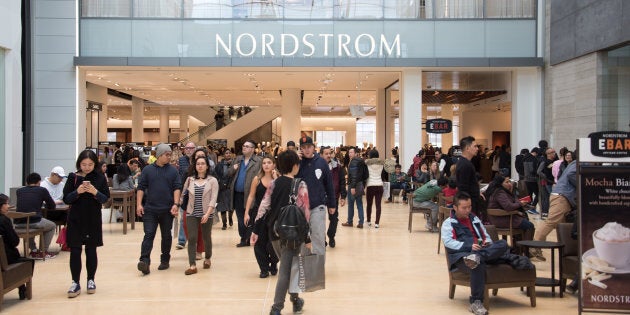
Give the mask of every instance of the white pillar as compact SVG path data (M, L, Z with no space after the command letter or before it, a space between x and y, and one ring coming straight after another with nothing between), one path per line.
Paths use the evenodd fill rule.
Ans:
M144 100L140 98L133 96L131 99L131 142L144 142Z
M400 159L400 163L405 170L412 164L413 158L422 146L421 136L422 132L422 73L421 69L406 69L401 72L400 97L400 113L399 117L400 127L400 146L399 151Z
M391 150L395 145L395 122L394 113L392 105L392 94L393 94L391 90L385 90L385 120L386 124L385 129L385 151L383 157L391 157Z
M180 137L178 138L182 139L188 136L189 121L189 115L181 113L179 121L180 122L179 127L181 131L180 132Z
M449 149L453 146L453 133L451 132L452 133L442 134L441 136L441 140L442 146L441 144L442 151L443 153L447 153ZM453 120L453 110L452 105L448 104L444 104L446 105L441 105L441 118L449 120L452 122Z
M542 136L544 126L542 121L543 113L542 77L541 70L537 68L518 68L512 72L512 97L511 120L512 127L511 138L512 160L514 162L514 156L520 153L521 148L532 148L537 145ZM516 174L513 162L512 164L512 174Z
M162 106L164 107L160 107L160 115L159 132L159 136L160 142L164 143L168 143L169 125L169 108L166 106Z
M422 119L420 121L422 125L421 128L423 128L421 132L422 134L421 138L423 144L428 143L429 143L429 135L424 127L426 126L425 122L428 116L428 111L427 106L421 105L422 109L421 114Z
M385 158L387 151L391 149L386 146L386 119L387 115L385 95L385 89L376 89L376 129L375 127L376 134L376 142L373 146L378 150L380 154L380 158Z
M297 146L298 144L301 128L301 108L302 104L301 99L301 89L282 89L281 112L282 121L281 140L280 146L285 147L287 142L291 140L295 142Z

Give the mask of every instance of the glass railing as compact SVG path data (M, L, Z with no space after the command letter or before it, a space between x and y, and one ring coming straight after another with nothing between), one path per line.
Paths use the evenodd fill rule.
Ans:
M284 20L367 20L397 19L470 19L493 18L536 18L536 0L349 0L343 1L329 0L166 0L81 0L81 17L90 18L125 18L202 19L261 19Z

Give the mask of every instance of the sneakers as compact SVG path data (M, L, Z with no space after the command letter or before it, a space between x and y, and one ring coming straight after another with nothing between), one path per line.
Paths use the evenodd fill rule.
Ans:
M541 213L541 219L546 220L548 217L548 213Z
M96 289L96 286L94 281L92 280L88 280L87 285L87 293L90 294L94 294Z
M53 259L57 257L58 253L50 252L44 252L46 253L42 256L45 256L46 259Z
M371 227L372 225L372 223L368 221L367 224L368 227Z
M375 224L374 227L378 229L379 228L379 224Z
M300 314L302 313L302 310L304 305L304 301L302 298L298 297L296 299L292 299L293 307L293 313Z
M139 261L137 265L137 269L143 273L143 275L146 275L150 273L149 266L149 264L143 261Z
M73 281L71 286L67 292L68 298L73 298L79 295L81 289L79 284L78 283Z
M476 254L473 253L473 254L463 257L465 265L471 269L474 269L479 265L480 261L480 257Z
M36 250L32 250L29 255L31 257L29 258L40 260L44 259L45 255L44 252L43 252Z
M476 315L486 315L489 313L488 312L483 305L483 303L479 300L475 300L474 302L470 304L470 309L469 307L470 312L471 312Z
M179 250L180 250L184 248L184 244L178 244L174 247Z
M272 308L271 309L271 310L269 314L272 315L281 315L281 314L280 310L279 310Z
M542 250L539 248L531 248L529 249L530 259L533 261L546 261L546 259L543 255Z
M533 208L528 210L527 209L527 213L533 215L539 215L540 213L538 211L537 212L535 208Z

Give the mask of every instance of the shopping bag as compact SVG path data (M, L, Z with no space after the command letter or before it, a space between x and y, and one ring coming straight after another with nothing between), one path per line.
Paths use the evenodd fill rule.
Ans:
M66 227L63 227L60 231L57 238L56 243L60 245L62 251L69 251L69 249L67 246L67 234Z
M290 283L289 292L294 293L312 292L325 289L325 255L307 254L309 255L301 255L293 257L293 262L292 262Z
M389 182L383 182L383 195L382 197L384 200L388 200L390 197L390 187L391 183Z

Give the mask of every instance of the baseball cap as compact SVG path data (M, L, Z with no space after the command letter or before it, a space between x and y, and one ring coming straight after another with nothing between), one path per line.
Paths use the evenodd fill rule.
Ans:
M54 173L62 177L67 177L66 173L65 175L65 170L60 166L55 166L51 171L51 173Z
M300 146L307 144L315 145L314 144L312 138L307 136L305 139L301 138L300 139Z
M287 147L291 146L295 147L295 142L293 141L288 141L287 143Z

